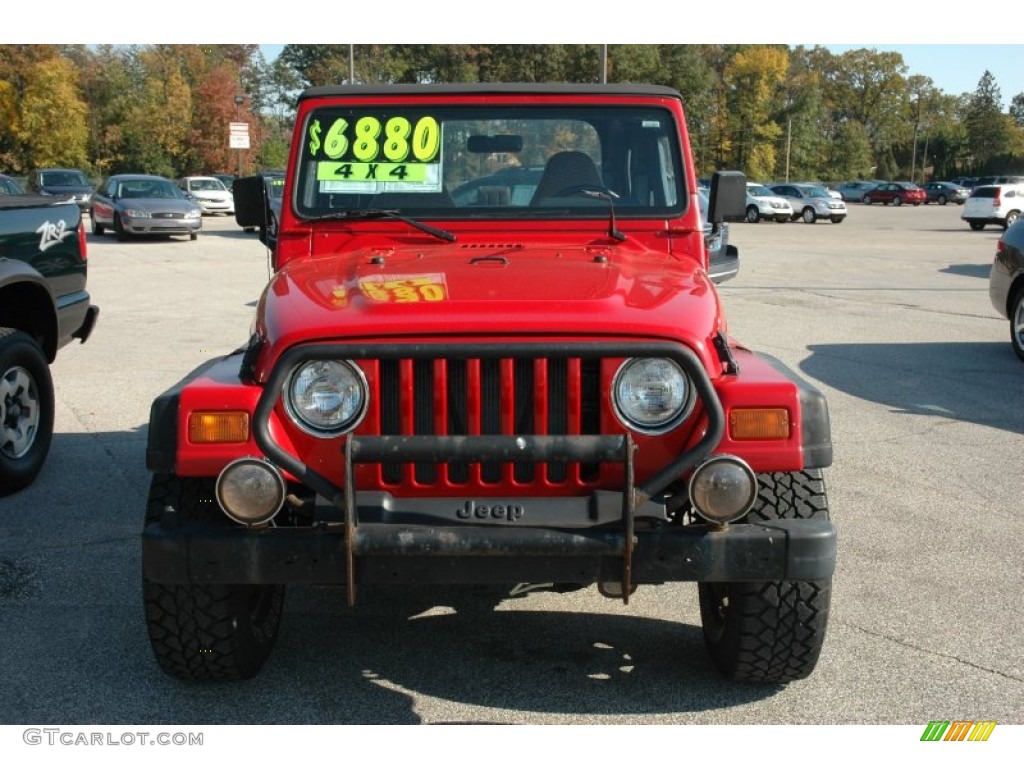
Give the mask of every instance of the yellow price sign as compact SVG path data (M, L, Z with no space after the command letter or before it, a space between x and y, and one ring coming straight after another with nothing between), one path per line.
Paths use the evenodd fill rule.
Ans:
M364 162L332 162L322 161L317 164L317 181L346 182L350 183L377 182L406 182L421 183L427 181L427 166L420 164Z
M404 276L397 275L369 278L365 277L360 279L359 287L365 296L374 301L391 303L434 302L447 300L447 294L444 276L440 274Z
M441 132L439 123L434 117L424 116L413 122L405 116L397 115L383 119L375 116L364 116L353 122L343 116L334 120L325 132L319 118L311 122L308 132L309 141L307 145L310 156L315 158L321 151L330 160L349 161L353 164L380 161L384 163L431 163L437 158L441 144Z

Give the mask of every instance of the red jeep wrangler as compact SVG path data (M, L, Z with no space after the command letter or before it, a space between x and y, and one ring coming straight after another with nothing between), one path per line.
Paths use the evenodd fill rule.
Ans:
M341 584L353 605L361 584L546 585L562 591L590 585L625 601L639 584L697 581L706 648L728 678L772 682L801 679L814 669L825 634L836 548L821 471L833 458L824 397L772 358L754 353L730 338L713 281L681 96L664 86L477 85L312 87L301 96L272 255L274 274L258 303L253 336L238 352L209 362L153 402L146 460L153 475L143 535L144 601L152 646L164 672L190 680L238 679L256 674L276 641L286 583ZM707 217L711 226L745 214L745 178L728 172L714 176ZM236 185L238 221L266 216L265 184Z

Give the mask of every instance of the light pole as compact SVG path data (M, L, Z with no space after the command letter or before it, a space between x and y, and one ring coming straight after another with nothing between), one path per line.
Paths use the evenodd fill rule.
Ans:
M234 101L236 109L236 122L240 122L240 109L245 100L245 95L238 94L234 96ZM242 155L243 149L239 148L238 150L237 169L237 174L240 178L242 174Z

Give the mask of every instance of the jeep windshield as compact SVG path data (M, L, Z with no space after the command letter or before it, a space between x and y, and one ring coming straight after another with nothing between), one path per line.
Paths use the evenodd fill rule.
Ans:
M608 218L610 198L622 218L671 218L681 214L687 202L679 153L679 130L669 110L656 107L479 105L417 106L331 107L313 111L306 121L295 189L295 209L300 218L313 219L331 217L332 213L366 210L393 210L412 217L451 218Z

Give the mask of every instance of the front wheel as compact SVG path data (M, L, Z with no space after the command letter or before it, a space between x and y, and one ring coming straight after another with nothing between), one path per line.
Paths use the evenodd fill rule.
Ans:
M747 207L746 214L746 221L749 223L758 223L761 217L758 209L755 205L751 205Z
M801 217L805 223L812 224L816 222L817 218L815 211L809 207L803 210Z
M898 207L902 205L903 200L898 196L893 199L893 205Z
M839 224L843 221L845 217L841 216L832 216L831 218L830 216L830 221L834 224Z
M983 230L985 226L985 222L983 221L969 220L969 225L972 230L977 231Z
M115 213L113 221L113 226L116 236L119 241L125 241L127 238L127 233L124 229L120 214Z
M810 581L700 582L698 588L703 631L706 648L719 671L728 679L751 682L785 683L807 677L817 665L825 636L830 606L831 579ZM828 519L828 508L824 482L820 470L759 474L758 499L745 521L803 518Z
M51 444L54 420L54 392L50 370L43 351L35 339L22 331L10 328L0 328L0 496L10 494L31 484L41 470Z
M90 212L91 231L95 235L103 235L105 230L104 226L97 221L96 217L94 212Z
M156 661L166 674L182 680L203 682L240 680L252 677L262 668L276 641L283 611L285 587L279 584L255 585L193 584L165 583L143 577L143 596L147 628ZM146 516L146 523L158 522L166 506L174 507L181 519L229 525L227 518L216 511L212 478L181 478L171 475L155 475L151 483Z

